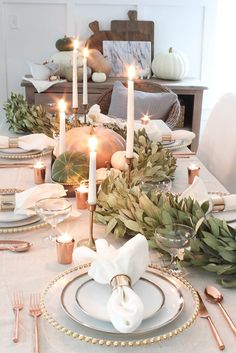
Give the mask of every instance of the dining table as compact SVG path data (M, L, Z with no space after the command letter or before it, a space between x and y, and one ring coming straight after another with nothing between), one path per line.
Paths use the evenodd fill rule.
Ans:
M33 320L29 313L29 299L31 293L41 293L50 281L59 274L74 266L72 262L69 266L57 263L56 243L46 239L51 231L49 225L41 228L30 231L0 234L0 240L24 240L33 244L28 252L16 253L9 251L1 251L0 256L0 345L0 353L30 353L34 352ZM131 347L110 346L88 343L64 334L58 330L41 316L39 322L40 353L72 353L79 352L88 353L95 352L99 353L112 352L131 352L193 353L197 352L206 353L214 353L219 351L206 321L198 317L191 327L174 337L155 344ZM201 295L225 344L225 352L232 353L236 351L236 339L222 315L218 306L207 302L204 296L204 288L208 285L214 285L223 293L225 308L236 323L235 289L222 288L216 281L214 274L202 271L198 268L188 267L186 278ZM207 188L208 192L219 192L228 193L225 188L208 170L195 155L177 157L177 167L174 177L172 188L173 192L181 193L189 186L187 169L190 163L196 163L200 168L200 176ZM35 185L32 168L22 167L23 168L0 168L0 188L15 188L23 190ZM88 236L89 230L89 211L80 209L80 216L73 218L69 218L58 225L59 232L68 232L75 240L75 245L81 239ZM18 343L12 342L12 335L14 319L11 300L13 291L22 291L24 299L24 308L20 313L20 338ZM105 238L105 225L100 224L94 224L94 234L96 238ZM116 238L110 234L106 236L107 241L117 247L121 246L126 241L122 238ZM46 181L51 182L50 168L51 164L51 155L42 157L42 162L47 165ZM159 263L160 258L157 250L150 250L150 263ZM75 198L69 198L75 210L76 208ZM27 163L34 163L34 160L27 160ZM6 163L6 160L1 160L1 163ZM236 226L236 222L230 225ZM188 151L185 147L184 151Z

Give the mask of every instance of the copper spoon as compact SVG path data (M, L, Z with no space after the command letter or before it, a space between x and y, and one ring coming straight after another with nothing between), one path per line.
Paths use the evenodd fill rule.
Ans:
M205 294L208 301L215 304L218 304L225 318L234 334L236 335L236 327L235 325L226 311L221 303L223 300L223 296L221 292L216 288L212 286L207 286L205 289Z

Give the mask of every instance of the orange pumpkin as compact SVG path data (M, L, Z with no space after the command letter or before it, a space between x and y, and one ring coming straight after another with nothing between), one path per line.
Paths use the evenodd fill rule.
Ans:
M66 132L65 139L66 151L75 152L79 152L84 153L88 155L89 151L88 141L93 133L97 139L97 169L102 168L106 166L106 162L111 162L111 157L116 151L120 151L125 149L125 140L118 134L112 130L107 128L99 127L83 126L85 127L80 127L74 128Z

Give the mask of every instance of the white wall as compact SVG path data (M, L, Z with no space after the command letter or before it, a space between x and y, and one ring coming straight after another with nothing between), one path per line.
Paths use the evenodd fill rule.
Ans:
M89 22L99 20L100 28L106 30L110 29L110 21L114 19L127 19L127 12L131 9L137 9L139 20L153 20L155 24L155 53L167 50L171 46L186 53L190 62L189 77L201 79L208 85L211 81L211 71L209 67L213 59L213 52L216 10L217 0L133 0L31 0L0 0L0 41L1 45L0 56L0 80L1 84L0 95L0 107L12 91L23 92L20 83L22 76L28 71L27 60L40 62L49 57L56 51L54 41L65 34L79 34L81 38L85 39L92 34L88 26ZM2 122L4 115L1 111ZM207 99L205 104L207 108Z

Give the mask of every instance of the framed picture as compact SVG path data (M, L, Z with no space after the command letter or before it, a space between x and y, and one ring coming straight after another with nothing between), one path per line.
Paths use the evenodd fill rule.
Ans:
M151 65L151 42L147 41L103 41L103 54L110 63L112 67L112 70L110 76L115 77L127 77L127 66L134 65L136 69L137 74L141 77L144 72L150 71Z

